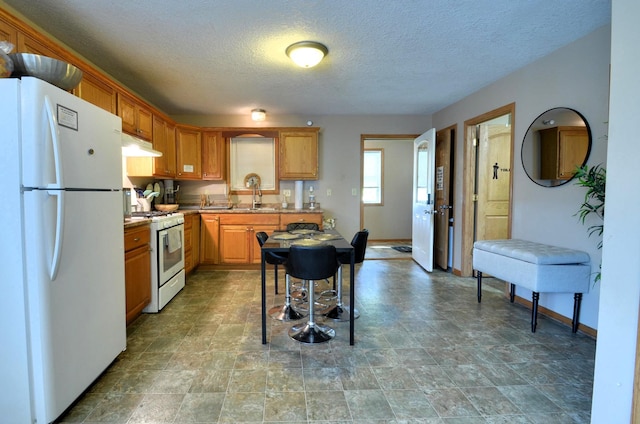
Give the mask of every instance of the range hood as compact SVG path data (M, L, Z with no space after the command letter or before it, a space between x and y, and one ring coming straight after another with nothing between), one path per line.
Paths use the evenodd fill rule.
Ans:
M125 157L159 157L163 155L160 151L154 150L151 143L125 133L121 133L122 141L122 155Z

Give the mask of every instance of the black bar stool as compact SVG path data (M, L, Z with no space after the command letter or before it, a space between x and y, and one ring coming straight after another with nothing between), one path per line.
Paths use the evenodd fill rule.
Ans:
M342 300L342 265L350 263L350 254L343 254L338 256L338 260L340 265L337 272L338 276L337 293L337 303L325 316L336 321L350 321L350 312L348 307L343 305ZM363 229L355 234L350 244L354 247L354 263L362 263L364 260L369 232L367 229ZM360 315L358 310L354 308L353 315L356 320Z
M298 246L292 245L290 249L288 258L285 264L285 268L288 276L300 279L307 283L307 293L309 308L309 315L308 322L293 326L289 331L289 336L293 339L305 343L320 343L328 341L335 337L335 330L327 326L315 322L314 313L314 280L323 280L335 275L339 267L335 247L331 245L311 246Z
M302 319L305 315L295 310L291 306L290 287L289 276L285 275L286 286L285 287L285 304L273 307L267 312L271 318L281 321L289 321ZM265 256L265 262L274 265L275 271L274 270L275 288L275 294L278 294L278 265L285 265L287 258L286 254L276 254L272 252L267 252ZM267 232L257 232L256 235L258 241L261 248L268 238Z

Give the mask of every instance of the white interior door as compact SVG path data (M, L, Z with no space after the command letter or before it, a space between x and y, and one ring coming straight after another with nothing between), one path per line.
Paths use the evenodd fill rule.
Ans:
M412 258L422 267L429 272L433 270L434 213L435 195L435 129L431 129L418 137L414 141L414 168L413 191L412 226Z

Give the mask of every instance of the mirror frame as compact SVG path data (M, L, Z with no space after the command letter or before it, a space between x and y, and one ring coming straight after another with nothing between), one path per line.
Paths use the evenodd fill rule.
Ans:
M523 139L521 149L521 163L525 173L530 180L536 184L543 187L558 187L566 184L573 180L575 175L565 180L549 180L532 177L532 157L525 158L525 154L533 155L535 146L533 138L536 131L546 128L551 128L555 126L580 126L579 121L582 123L587 131L588 139L587 149L583 162L578 166L584 166L587 162L590 155L593 141L592 134L589 124L585 117L579 112L571 108L563 107L556 107L547 110L536 117L528 128ZM543 122L553 120L554 124L545 123Z

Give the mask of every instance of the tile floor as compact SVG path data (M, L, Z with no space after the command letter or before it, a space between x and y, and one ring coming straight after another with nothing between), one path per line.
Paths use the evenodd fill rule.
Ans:
M367 260L356 268L357 306L362 315L356 322L356 345L348 345L348 323L331 323L337 334L335 340L319 345L305 345L290 340L286 333L291 324L268 319L268 345L261 345L259 271L198 271L189 277L185 289L159 314L143 315L128 328L128 348L62 419L60 423L379 423L457 423L589 423L596 341L582 334L572 334L569 327L540 316L536 334L529 331L530 311L508 301L501 292L504 283L492 282L485 285L482 304L477 304L475 280L439 271L428 274L410 260ZM282 303L282 297L273 295L273 270L269 267L268 305Z

